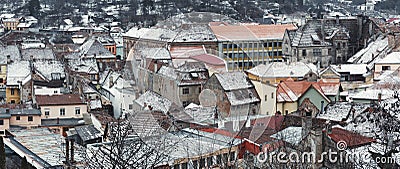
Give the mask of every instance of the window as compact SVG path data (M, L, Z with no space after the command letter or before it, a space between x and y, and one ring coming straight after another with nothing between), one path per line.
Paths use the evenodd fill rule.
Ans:
M332 49L330 47L328 50L328 55L332 55Z
M271 93L271 99L274 99L274 93Z
M230 152L230 161L234 161L235 159L235 152Z
M216 163L218 164L222 164L222 156L221 155L217 155L216 160L217 158Z
M208 157L207 160L207 166L209 167L213 165L213 161L212 157Z
M59 92L56 90L55 89L54 94L57 94Z
M5 131L0 131L0 135L4 135L5 133Z
M132 110L133 109L133 105L131 104L129 104L129 110Z
M182 94L189 94L189 88L183 88L182 92L184 93Z
M382 66L382 70L385 70L383 71L387 70L391 70L391 67L389 66Z
M182 163L181 165L181 169L187 169L188 168L187 164L188 165L187 163Z
M3 78L0 78L0 83L4 83L4 82Z
M75 114L78 115L80 114L80 107L75 107Z
M11 104L15 104L15 100L11 100L10 104L11 102Z
M322 56L322 49L313 49L313 56Z
M265 101L267 101L267 95L265 95Z
M191 103L187 101L183 101L182 105L183 103L183 107L185 107L189 105Z
M193 161L193 168L196 169L198 168L198 161Z
M49 116L50 110L49 108L45 108L44 111L45 111L45 115L48 116Z
M201 93L201 87L199 87L199 93Z
M65 108L60 108L60 116L65 116Z
M302 51L302 56L305 56L303 57L307 56L307 53L305 49L303 50Z
M11 89L11 95L15 95L15 89Z
M288 115L288 110L285 110L285 115Z
M2 118L0 121L0 125L4 125L4 120Z
M28 116L28 121L33 121L33 116Z
M201 160L200 158L200 163L199 167L202 168L204 168L206 166L205 163L205 159L203 157Z
M20 116L16 116L16 120L20 121L18 120L20 120Z

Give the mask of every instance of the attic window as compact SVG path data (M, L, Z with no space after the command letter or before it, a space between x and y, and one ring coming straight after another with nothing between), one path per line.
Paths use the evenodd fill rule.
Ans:
M306 115L307 117L311 117L312 115L312 111L310 110L311 111L306 111Z
M199 77L198 73L191 73L191 76L195 78L198 78Z
M60 80L61 78L61 73L51 73L51 76L52 80Z

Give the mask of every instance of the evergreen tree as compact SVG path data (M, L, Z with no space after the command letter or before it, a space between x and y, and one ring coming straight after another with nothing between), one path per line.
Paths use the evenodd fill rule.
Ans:
M6 158L4 145L3 138L4 137L0 136L0 169L6 169Z
M20 169L29 169L29 165L25 156L24 156L22 160L21 161Z
M39 12L40 8L40 4L39 0L30 0L28 4L27 5L28 10L30 14L31 15L35 17L37 17L38 16L40 11Z

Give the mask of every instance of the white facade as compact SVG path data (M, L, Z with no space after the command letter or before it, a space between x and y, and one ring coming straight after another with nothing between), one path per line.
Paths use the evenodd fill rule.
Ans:
M34 89L34 94L37 95L61 95L61 88L50 88L42 86L36 86L35 84Z
M276 87L272 85L257 81L252 81L259 96L261 101L260 104L260 110L259 114L268 115L274 115L276 112L276 93L277 87Z
M45 106L47 105L41 106L40 105L40 109L42 114L42 119L46 119L47 118L51 119L58 118L62 119L63 118L83 118L83 114L86 113L87 113L87 105L85 104L77 104L75 105L51 105Z

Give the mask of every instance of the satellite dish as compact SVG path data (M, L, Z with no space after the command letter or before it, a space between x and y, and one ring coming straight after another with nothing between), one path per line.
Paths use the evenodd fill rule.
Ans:
M217 98L217 97L214 91L213 91L209 89L204 89L204 91L203 89L199 95L199 99L200 103L203 107L212 107L216 106Z

